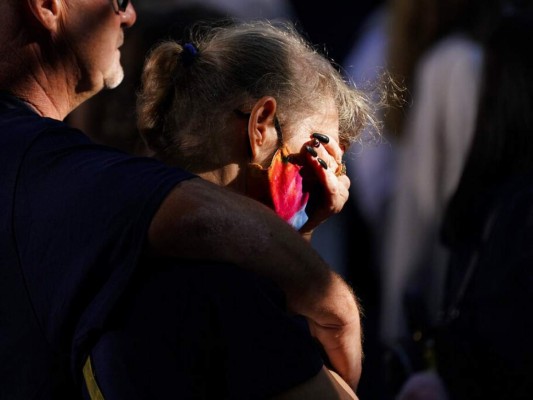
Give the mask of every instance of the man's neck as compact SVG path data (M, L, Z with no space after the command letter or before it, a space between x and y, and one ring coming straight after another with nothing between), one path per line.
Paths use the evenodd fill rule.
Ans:
M27 104L32 109L41 116L59 120L63 120L68 113L64 111L64 107L56 103L54 97L49 95L45 89L39 85L18 85L15 87L8 87L6 90Z
M52 66L41 62L41 58L37 52L26 49L20 53L13 56L10 61L0 63L0 90L8 92L22 100L39 115L62 121L74 108L91 96L87 93L76 94L74 84L75 80L71 71L67 71L60 65Z

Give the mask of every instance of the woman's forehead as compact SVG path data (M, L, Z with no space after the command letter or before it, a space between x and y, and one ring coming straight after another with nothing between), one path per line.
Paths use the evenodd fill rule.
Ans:
M323 133L338 141L339 139L339 118L337 109L334 103L329 103L327 104L323 104L321 107L311 111L306 115L300 115L296 117L292 124L294 129L301 135L316 133Z

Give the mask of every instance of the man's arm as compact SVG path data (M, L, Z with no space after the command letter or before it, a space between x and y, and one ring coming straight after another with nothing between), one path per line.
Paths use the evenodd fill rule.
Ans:
M310 320L313 332L324 347L333 366L352 388L356 388L361 372L361 337L358 305L350 288L321 258L297 232L268 208L255 201L200 179L192 179L180 183L165 199L153 219L148 234L148 241L151 249L160 255L194 259L207 259L232 263L256 272L273 280L285 291L289 308L294 312L305 316Z

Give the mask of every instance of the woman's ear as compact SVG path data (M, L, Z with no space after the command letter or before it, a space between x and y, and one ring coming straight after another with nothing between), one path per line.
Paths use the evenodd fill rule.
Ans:
M58 28L60 18L60 14L62 7L61 0L25 0L29 10L33 16L36 23L40 24L44 29L50 32L55 32Z
M264 164L271 161L269 159L278 144L278 135L275 126L275 120L277 105L276 99L270 96L265 96L258 100L254 105L251 111L248 128L248 133L252 157L252 163L256 163L265 166Z

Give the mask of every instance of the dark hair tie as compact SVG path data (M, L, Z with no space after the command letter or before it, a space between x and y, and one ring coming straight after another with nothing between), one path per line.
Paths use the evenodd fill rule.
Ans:
M188 67L193 64L193 63L198 56L199 52L198 48L193 44L191 43L186 43L183 47L182 58L183 64L187 67Z

